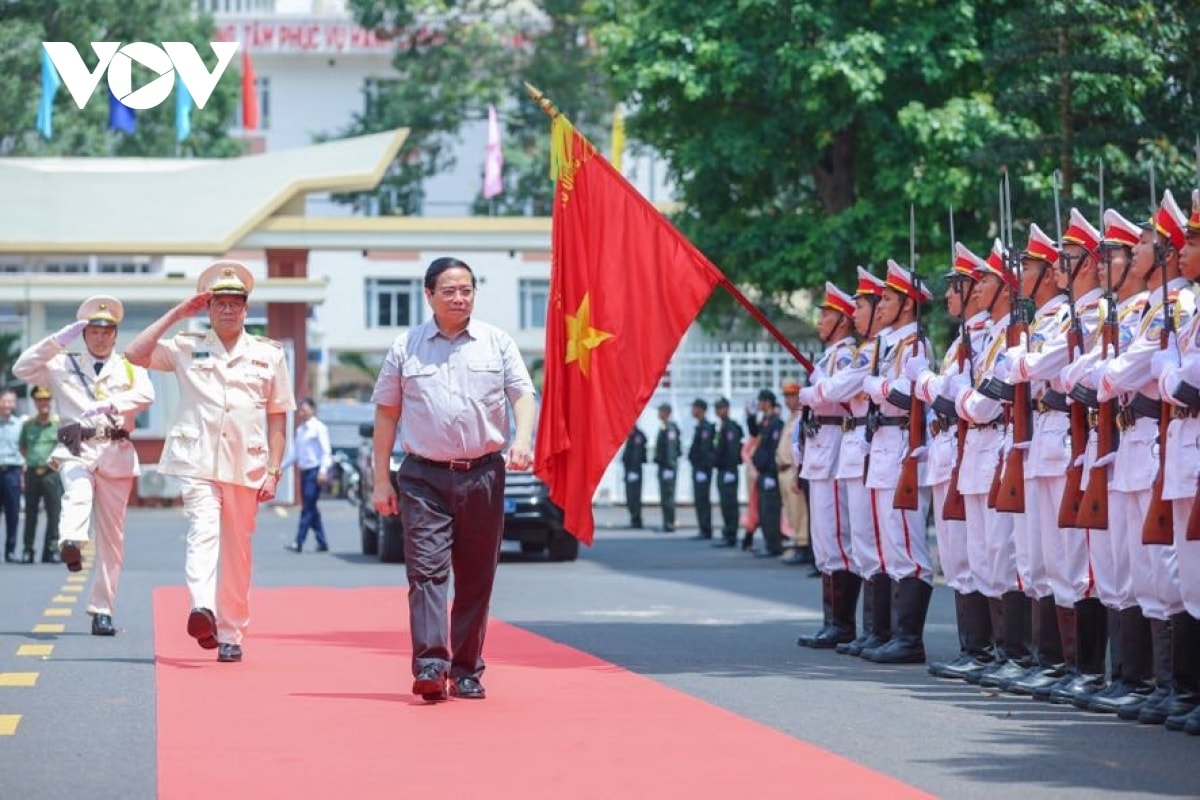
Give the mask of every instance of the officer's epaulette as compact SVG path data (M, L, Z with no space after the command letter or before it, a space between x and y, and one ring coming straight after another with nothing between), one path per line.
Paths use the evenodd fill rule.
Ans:
M255 335L253 338L261 342L272 346L281 350L283 346L280 341L269 338L265 336Z

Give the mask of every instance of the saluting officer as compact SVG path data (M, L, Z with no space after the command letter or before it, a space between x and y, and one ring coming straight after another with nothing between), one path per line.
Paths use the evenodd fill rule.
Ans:
M722 537L714 543L714 547L736 547L739 513L738 488L738 469L741 463L741 453L744 430L730 415L730 404L727 398L721 397L716 400L714 406L719 422L717 430L714 457L715 474L722 517Z
M678 462L681 453L680 432L675 422L671 419L672 409L669 403L663 403L658 407L659 428L656 438L654 461L658 468L658 477L663 520L661 532L671 532L675 530L676 489Z
M643 527L642 514L643 467L647 460L647 438L636 424L626 440L622 455L625 483L626 503L630 517L630 528L639 529Z
M186 629L203 649L218 649L218 662L237 662L243 658L242 644L250 617L248 597L252 570L252 542L259 503L275 497L286 445L286 413L296 409L293 387L281 343L247 333L244 327L254 277L242 263L228 260L212 264L199 275L196 294L168 311L130 343L127 354L131 361L162 371L175 372L182 398L163 450L160 471L181 478L183 499L189 521L185 570L192 603ZM184 332L163 340L169 329L205 308L212 328L207 332Z
M828 650L856 639L855 609L862 581L853 571L848 501L844 483L835 477L847 408L845 404L821 399L821 388L836 375L852 366L855 353L853 330L854 299L831 282L825 282L825 295L817 321L817 333L826 347L814 366L809 385L800 390L798 400L809 412L807 425L797 426L797 435L804 438L800 476L807 480L811 544L816 566L821 575L824 624L815 634L799 636L797 645Z
M712 539L711 487L715 458L715 426L706 418L707 404L705 400L698 398L692 404L693 416L696 422L696 427L692 442L689 448L688 457L692 470L694 501L699 532L695 538L700 539Z
M61 417L80 425L79 445L73 451L60 444L50 456L58 464L63 490L60 524L61 559L70 571L82 570L81 547L93 532L98 566L88 606L94 635L112 636L116 633L112 618L123 559L125 515L134 480L139 473L138 457L129 436L137 414L154 402L154 391L146 372L113 352L124 311L122 303L114 297L96 294L78 307L77 320L23 352L12 371L24 381L51 388ZM82 336L85 353L65 350Z

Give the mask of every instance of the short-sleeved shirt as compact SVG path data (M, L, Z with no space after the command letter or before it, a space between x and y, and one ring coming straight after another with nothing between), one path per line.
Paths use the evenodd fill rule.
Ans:
M9 417L0 420L0 467L7 466L19 466L24 462L19 451L19 440L23 422L23 418L11 413Z
M505 331L472 318L466 329L450 339L441 332L433 319L413 327L398 336L387 355L376 383L372 399L376 405L401 408L398 441L403 451L438 461L476 458L504 449L508 438L508 414L506 400L512 402L534 392L531 378L514 340Z
M182 397L165 443L158 469L165 474L216 481L255 488L265 480L269 456L267 416L295 410L294 392L283 349L276 341L243 333L229 351L212 331L205 333L183 333L157 343L150 359L150 369L176 372Z
M27 467L46 467L52 450L56 447L59 423L57 418L50 416L44 424L35 417L28 418L23 425L20 436L20 445L25 453L25 459Z

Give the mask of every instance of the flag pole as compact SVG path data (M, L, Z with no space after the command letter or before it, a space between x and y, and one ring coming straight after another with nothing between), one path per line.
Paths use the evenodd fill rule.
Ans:
M787 352L791 355L811 374L814 365L765 315L752 301L721 272L721 276L717 285L725 289L752 317L776 339ZM523 82L528 94L542 109L545 113L553 119L561 116L561 111L547 98L543 92L527 82ZM602 154L596 153L602 158Z

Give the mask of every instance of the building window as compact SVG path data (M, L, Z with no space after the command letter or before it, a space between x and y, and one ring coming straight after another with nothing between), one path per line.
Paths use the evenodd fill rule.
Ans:
M98 263L98 271L103 274L144 274L150 272L150 264L145 262L141 263L129 262L111 262L106 261Z
M549 279L521 279L519 283L520 301L520 329L545 329L546 321L549 298Z
M43 265L42 271L46 273L86 273L89 271L87 263L73 262L48 262Z
M258 76L255 82L259 108L259 124L257 130L270 130L270 110L271 106L270 89L270 77ZM234 121L232 127L236 129L243 129L243 121L242 104L240 96L235 106Z
M393 279L367 278L366 283L366 326L370 328L377 327L384 328L407 327L418 324L423 320L424 306L421 281L417 279Z

